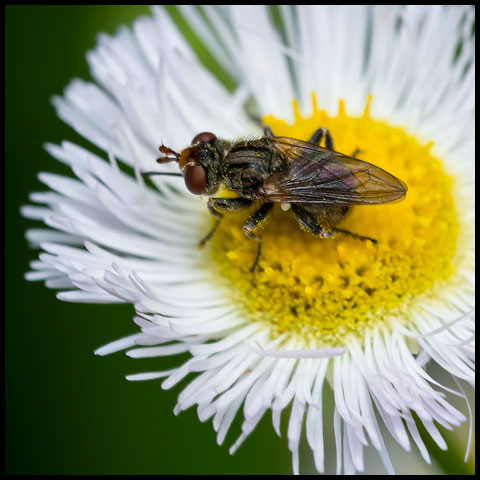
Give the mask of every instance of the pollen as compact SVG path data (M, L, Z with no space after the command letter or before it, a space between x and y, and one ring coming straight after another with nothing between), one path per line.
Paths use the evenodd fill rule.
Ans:
M454 259L459 228L452 192L453 180L442 168L442 162L432 154L432 143L423 144L402 129L370 117L371 96L361 116L347 115L344 101L340 101L337 115L333 116L318 108L316 100L312 95L313 113L307 117L302 115L294 102L294 121L291 125L273 116L264 116L263 123L271 127L275 135L307 140L320 127L326 127L333 137L335 150L368 162L385 170L403 181L408 187L406 198L393 204L354 206L336 227L376 240L376 242L340 234L334 238L320 239L302 230L295 221L292 210L279 203L274 208L269 222L256 233L262 236L261 253L254 273L250 271L258 250L258 243L244 236L242 227L257 205L246 211L225 214L210 243L209 261L218 284L244 313L247 320L265 322L274 334L289 333L302 336L310 346L313 340L318 347L343 345L348 335L362 336L366 329L382 323L388 328L392 318L405 324L414 321L408 313L415 297L428 293L437 282L446 280L454 271Z

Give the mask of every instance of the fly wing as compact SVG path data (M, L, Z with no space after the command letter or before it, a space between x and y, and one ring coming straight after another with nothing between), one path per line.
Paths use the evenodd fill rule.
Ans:
M299 140L283 137L270 137L271 145L274 150L286 160L286 167L279 172L272 174L260 189L261 197L269 201L300 203L320 203L328 204L337 203L353 205L360 204L378 204L392 202L406 195L407 187L403 182L384 170L369 163Z

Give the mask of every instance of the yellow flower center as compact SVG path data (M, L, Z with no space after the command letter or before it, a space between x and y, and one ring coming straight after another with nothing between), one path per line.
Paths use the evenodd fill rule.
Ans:
M320 125L330 130L336 150L349 155L359 148L357 157L383 169L407 183L408 193L404 200L395 204L355 206L336 227L378 240L376 244L344 235L331 239L319 239L299 228L291 210L284 211L276 204L270 220L260 232L263 240L260 258L254 274L249 271L256 256L258 244L244 236L242 226L255 209L236 213L226 213L212 240L211 254L215 262L216 275L227 288L233 301L244 310L247 320L268 322L273 334L285 333L300 334L310 345L313 338L318 347L343 345L347 335L361 336L366 328L383 321L388 326L391 317L405 323L412 321L408 306L415 296L426 292L438 281L446 279L453 273L452 258L455 254L458 229L455 207L451 192L453 179L443 171L441 162L430 153L432 143L422 145L402 129L371 118L369 113L370 97L362 117L352 117L346 114L344 102L340 101L338 114L334 117L319 109L313 97L313 114L308 118L302 116L294 102L295 118L293 125L268 115L262 120L272 128L275 135L307 140Z

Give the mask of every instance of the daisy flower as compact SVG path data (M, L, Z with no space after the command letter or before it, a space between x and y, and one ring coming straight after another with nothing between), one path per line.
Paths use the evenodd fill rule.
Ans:
M129 380L159 379L166 390L187 379L174 410L175 414L196 405L200 420L212 419L219 445L223 443L235 417L244 420L229 451L234 453L268 411L279 436L284 421L295 474L299 472L299 443L304 430L318 472L325 472L324 425L333 422L337 472L354 473L364 471L363 448L373 444L389 473L394 472L379 425L383 425L404 450L417 449L427 463L431 459L417 427L419 421L440 448L447 447L436 425L450 429L469 419L451 404L452 396L465 397L464 386L474 382L474 84L473 8L457 6L280 6L275 8L262 6L179 6L181 23L203 46L222 72L223 82L204 66L164 8L153 8L151 18L142 18L113 36L100 35L97 47L86 55L94 82L75 79L53 103L60 118L105 153L101 156L69 142L45 146L52 156L70 167L76 178L40 173L40 179L51 191L30 195L36 206L23 207L24 216L41 220L50 228L27 231L28 240L43 251L26 278L45 281L47 287L59 289L58 298L68 302L129 303L135 307L138 332L96 350L99 356L126 349L131 358L160 357L189 352L188 361L165 371L159 358L157 371L128 375ZM251 211L226 214L203 250L196 247L213 225L204 197L191 195L177 176L142 177L144 171L179 172L177 164L159 166L155 162L160 144L180 153L200 131L211 131L224 140L263 135L261 125L269 125L274 135L306 140L321 126L330 130L336 150L363 159L397 176L409 187L406 199L394 204L354 207L338 226L376 241L340 235L330 239L318 239L294 225L292 212L275 205L270 223L262 229L262 250L254 273L250 269L258 248L241 230ZM443 385L426 370L434 362L453 378L452 385ZM334 417L323 415L323 390L334 393Z

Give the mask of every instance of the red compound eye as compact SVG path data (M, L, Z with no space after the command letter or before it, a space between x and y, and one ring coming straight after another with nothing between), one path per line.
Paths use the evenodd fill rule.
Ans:
M193 145L200 142L208 142L213 140L217 138L216 135L210 132L201 132L194 137L191 143L191 145Z
M184 170L183 174L186 187L191 193L199 195L206 193L207 181L207 175L204 167L197 165L187 165Z

